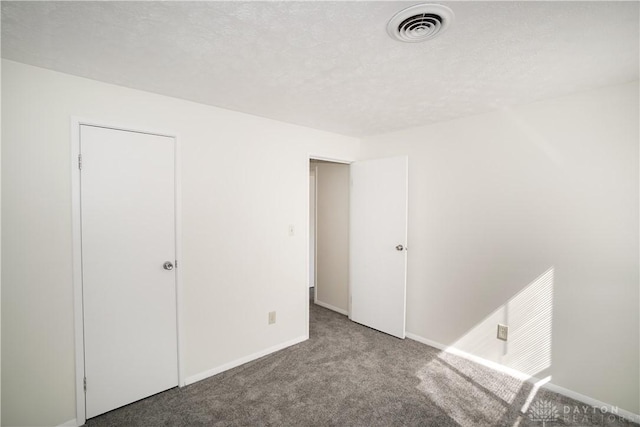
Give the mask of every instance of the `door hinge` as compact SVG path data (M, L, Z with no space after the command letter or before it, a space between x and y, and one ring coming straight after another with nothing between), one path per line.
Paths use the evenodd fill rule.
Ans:
M177 260L173 260L176 262L174 262L175 268L178 268L178 261Z
M81 171L82 167L82 156L80 155L78 155L78 167Z
M87 381L86 377L84 377L83 382L84 392L86 392L87 388Z

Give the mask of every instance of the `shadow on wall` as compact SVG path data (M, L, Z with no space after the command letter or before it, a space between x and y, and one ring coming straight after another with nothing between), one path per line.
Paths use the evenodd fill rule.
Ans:
M523 373L516 376L494 373L487 374L487 368L467 361L446 351L442 352L415 374L420 380L418 388L460 425L504 425L506 421L511 425L517 425L527 411L540 386L551 380L550 375L533 385L526 382L530 377L543 374L552 365L552 326L554 271L551 267L455 342L450 348L472 354L485 359L496 362ZM501 341L496 338L498 322L509 326L508 341ZM509 410L514 403L520 408L519 413Z

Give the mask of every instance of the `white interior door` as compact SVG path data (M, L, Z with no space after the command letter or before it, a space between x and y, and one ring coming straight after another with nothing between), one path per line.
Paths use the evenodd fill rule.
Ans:
M350 248L350 285L351 305L350 316L351 320L400 338L405 338L405 331L407 243L408 165L408 157L395 157L357 162L351 163Z
M81 182L82 270L85 346L86 414L89 418L178 385L176 281L175 272L166 262L175 263L175 139L168 137L81 125L80 146L82 159Z

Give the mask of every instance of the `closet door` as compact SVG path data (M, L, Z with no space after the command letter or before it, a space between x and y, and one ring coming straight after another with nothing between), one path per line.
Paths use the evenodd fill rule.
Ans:
M82 125L80 136L81 164L82 278L85 344L86 416L90 418L116 408L178 385L176 288L175 261L175 140L169 137Z

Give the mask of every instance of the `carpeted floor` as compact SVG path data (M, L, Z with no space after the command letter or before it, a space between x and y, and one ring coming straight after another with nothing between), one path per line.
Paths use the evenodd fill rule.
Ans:
M86 425L91 427L106 426L345 426L542 426L541 415L547 416L546 426L566 425L581 426L638 426L620 418L584 408L583 404L544 390L538 391L530 406L547 410L538 413L539 419L532 419L532 412L520 413L531 391L530 385L471 362L408 339L400 340L351 322L344 316L311 303L310 340L181 389L173 389L89 420Z

